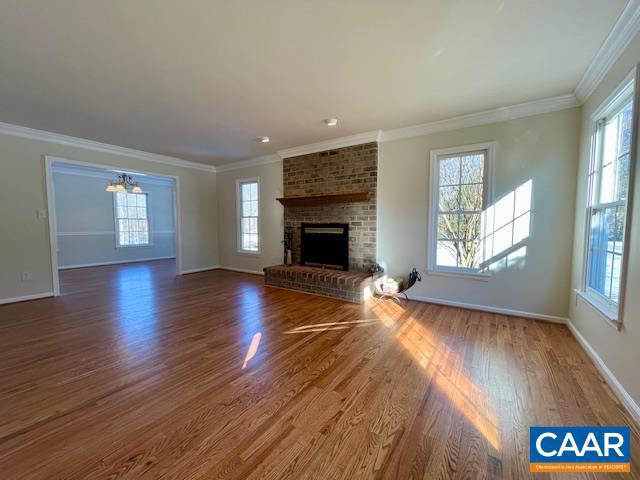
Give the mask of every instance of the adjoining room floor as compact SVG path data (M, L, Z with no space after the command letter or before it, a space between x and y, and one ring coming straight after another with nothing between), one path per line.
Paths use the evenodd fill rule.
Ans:
M640 437L636 426L565 326L415 302L399 306L391 302L359 305L263 286L261 277L217 270L176 277L173 260L61 271L62 297L0 306L0 477L8 479L63 479L364 478L499 478L529 478L529 425L630 425L632 429L632 475L638 479Z

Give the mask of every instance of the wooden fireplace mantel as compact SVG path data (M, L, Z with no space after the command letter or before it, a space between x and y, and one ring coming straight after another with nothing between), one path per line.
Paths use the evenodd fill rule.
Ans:
M361 192L338 194L308 196L290 197L276 198L283 206L288 207L315 206L328 204L345 203L365 202L371 199L373 193L369 191L365 192Z

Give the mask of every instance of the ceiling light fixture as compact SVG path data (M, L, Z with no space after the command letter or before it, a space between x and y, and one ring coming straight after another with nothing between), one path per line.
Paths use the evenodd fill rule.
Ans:
M141 188L137 182L130 176L126 174L119 174L116 181L110 181L106 189L107 192L126 193L130 187L132 193L141 193L143 192Z
M271 139L267 136L262 136L257 138L256 137L256 141L260 142L261 143L268 143L270 140Z
M325 119L324 123L325 122L327 126L336 126L338 122L338 119L333 117L331 118Z

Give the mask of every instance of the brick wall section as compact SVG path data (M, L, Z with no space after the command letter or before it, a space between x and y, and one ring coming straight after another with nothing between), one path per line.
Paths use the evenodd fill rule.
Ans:
M294 244L294 258L299 264L300 256L300 223L349 223L349 270L366 271L376 263L376 205L378 145L374 142L360 145L284 159L283 164L284 197L296 196L323 195L369 191L374 194L369 202L327 205L308 207L286 207L284 211L284 226L293 228Z

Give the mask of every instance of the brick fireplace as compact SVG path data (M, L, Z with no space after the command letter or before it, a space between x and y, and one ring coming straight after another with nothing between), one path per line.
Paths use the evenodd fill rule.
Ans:
M363 291L370 283L371 275L367 273L376 264L377 176L378 144L374 142L283 159L283 187L284 223L285 231L291 231L293 238L292 246L294 266L289 267L277 266L265 268L265 281L267 285L291 288L354 301L362 301ZM348 234L348 272L334 272L326 268L319 268L307 262L301 267L302 251L302 225L345 225ZM331 261L323 261L319 263L331 265Z

